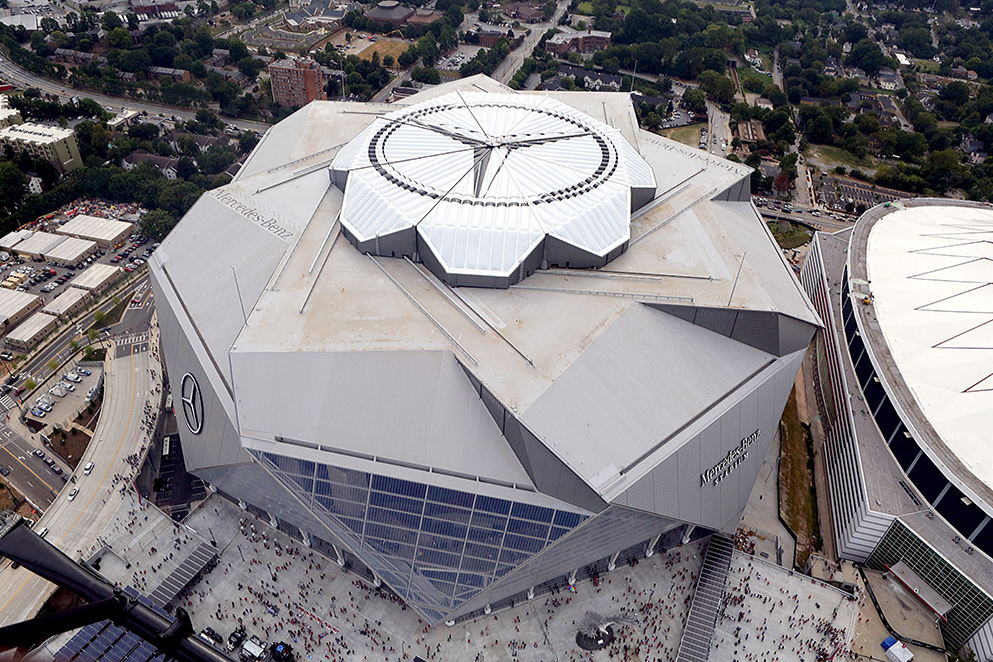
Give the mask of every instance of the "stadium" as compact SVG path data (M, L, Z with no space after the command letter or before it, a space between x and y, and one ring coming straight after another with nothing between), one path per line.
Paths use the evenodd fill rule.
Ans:
M826 325L817 338L817 383L826 436L824 458L829 484L834 535L839 555L877 570L890 572L932 610L946 645L953 649L968 645L981 660L993 657L993 493L991 489L993 398L993 311L991 307L993 210L984 204L938 199L918 199L877 206L864 214L853 228L832 234L816 233L800 279Z
M734 533L819 318L749 198L750 169L640 130L629 95L585 92L516 92L481 75L427 89L395 105L313 102L268 131L231 184L202 195L150 260L163 355L171 386L187 468L247 511L391 591L433 624L471 618L611 569L614 565L717 532Z

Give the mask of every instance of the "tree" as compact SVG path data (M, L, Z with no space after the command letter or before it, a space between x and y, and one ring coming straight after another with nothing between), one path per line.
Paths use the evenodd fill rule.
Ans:
M109 32L117 28L123 27L123 23L117 13L113 11L107 11L102 15L101 22L103 28Z
M79 348L79 344L76 339L70 339L69 343L69 347L72 352L75 353Z
M158 200L160 207L180 218L196 201L204 191L188 181L176 180L169 182L163 186Z
M113 48L127 48L133 45L133 39L128 30L122 27L111 29L106 36L107 44Z
M53 358L46 363L46 367L48 367L49 371L53 373L57 372L60 366L59 362Z
M27 179L17 166L9 162L0 162L0 216L8 216L14 214L27 192Z
M703 114L707 112L706 103L706 98L704 92L701 90L694 88L685 91L683 95L683 102L685 106L693 112L699 114Z
M176 225L176 221L169 212L162 210L152 210L143 215L139 223L142 234L151 237L156 240L160 240L164 238L172 228Z

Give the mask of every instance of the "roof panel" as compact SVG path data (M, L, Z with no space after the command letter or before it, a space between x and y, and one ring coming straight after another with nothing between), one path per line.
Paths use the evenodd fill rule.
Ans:
M344 184L346 193L341 221L359 241L414 225L446 270L469 274L508 276L547 234L554 231L556 237L601 257L630 237L630 189L633 184L643 188L655 182L651 168L615 129L559 101L540 96L455 91L377 118L339 153L330 166L333 173L349 172ZM631 160L635 181L629 181L627 162Z

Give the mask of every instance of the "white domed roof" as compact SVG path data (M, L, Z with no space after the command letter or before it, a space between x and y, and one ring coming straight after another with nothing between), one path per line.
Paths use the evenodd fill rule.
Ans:
M548 97L505 94L479 94L454 92L378 118L338 153L331 166L335 181L346 189L340 220L349 235L371 253L368 242L415 229L420 251L426 247L447 274L504 277L512 273L550 237L591 256L605 259L612 251L621 252L630 238L630 212L654 196L656 181L652 169L618 131L569 106Z

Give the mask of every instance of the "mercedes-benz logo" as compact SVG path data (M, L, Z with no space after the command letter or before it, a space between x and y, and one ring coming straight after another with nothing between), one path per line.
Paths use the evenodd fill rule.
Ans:
M198 382L192 373L186 373L183 377L181 384L181 390L180 397L185 419L191 432L195 435L201 432L203 424L203 405L202 394Z

